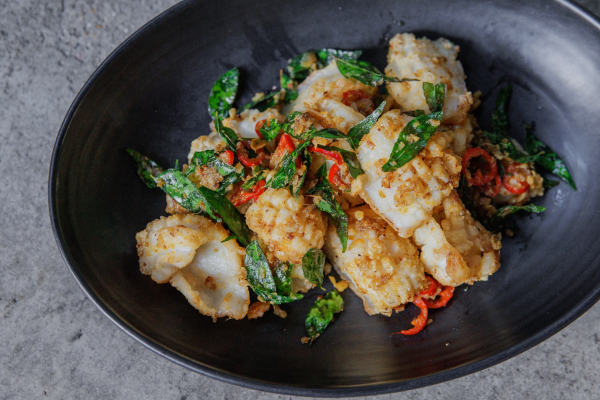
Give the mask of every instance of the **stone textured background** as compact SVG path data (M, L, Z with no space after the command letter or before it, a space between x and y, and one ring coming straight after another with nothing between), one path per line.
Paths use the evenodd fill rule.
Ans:
M52 149L60 125L70 104L84 83L106 56L134 31L177 1L171 0L49 0L0 0L0 161L0 203L2 207L0 242L0 399L72 398L77 399L200 399L209 398L276 399L289 397L248 390L204 377L176 365L145 348L111 323L84 295L71 276L56 247L49 223L47 200L47 178ZM381 399L454 399L475 398L498 399L533 398L537 399L600 398L600 305L596 305L578 320L555 336L522 355L487 370L443 384L399 394L377 397ZM587 0L580 3L600 16L600 0Z

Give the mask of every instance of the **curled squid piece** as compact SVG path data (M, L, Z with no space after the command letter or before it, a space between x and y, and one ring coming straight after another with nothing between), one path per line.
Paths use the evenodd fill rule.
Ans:
M433 214L433 209L458 186L461 168L461 159L449 149L450 138L446 133L438 131L429 140L425 148L413 159L401 167L391 172L383 172L382 167L388 160L401 131L412 118L406 115L401 114L400 110L391 110L383 115L365 136L361 140L357 153L358 158L365 173L352 182L352 194L360 195L373 210L390 223L400 237L409 238L417 228L428 221Z
M420 262L417 249L410 240L400 237L388 223L365 205L348 210L349 226L349 238L347 251L342 253L342 246L334 226L329 227L326 242L323 249L336 270L344 280L349 282L351 290L363 300L365 311L371 315L380 314L390 316L394 308L413 300L418 293L427 286L427 280L424 273L424 269Z
M146 229L136 234L137 248L141 272L150 276L157 283L169 283L180 291L194 307L204 315L210 316L215 320L220 317L242 319L247 313L250 300L244 264L244 250L233 240L222 243L230 234L219 224L215 223L204 217L191 214L177 214L167 217L163 217L148 224Z

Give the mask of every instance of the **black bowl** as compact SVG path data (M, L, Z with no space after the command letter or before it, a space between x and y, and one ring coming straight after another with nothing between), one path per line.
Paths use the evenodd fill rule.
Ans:
M551 336L590 308L600 298L600 193L597 173L600 169L600 95L600 25L589 15L566 1L370 1L247 2L241 1L191 1L179 4L146 25L112 53L81 90L70 109L58 136L51 165L49 191L51 217L58 245L76 280L94 303L119 327L148 347L179 364L206 375L251 388L302 395L361 395L404 390L441 382L486 368L524 351ZM542 215L517 218L517 238L504 240L501 269L487 282L458 290L449 307L431 312L434 323L418 336L390 336L391 332L407 328L416 311L412 309L391 318L366 315L358 298L349 291L342 293L347 307L312 347L301 344L304 317L318 291L288 307L289 317L283 320L271 314L258 320L212 322L210 318L199 315L173 287L156 284L138 271L134 234L164 213L164 194L144 187L124 149L134 147L166 166L185 159L192 139L208 132L207 94L216 77L235 65L242 70L242 104L258 91L265 91L278 84L279 71L293 55L310 48L329 47L365 50L364 59L384 67L387 40L396 33L408 31L434 38L444 36L461 45L460 58L466 70L469 89L483 91L480 124L487 126L497 87L510 81L515 89L510 110L514 136L523 140L523 124L535 121L538 135L566 160L579 189L576 193L563 183L535 202L548 208Z

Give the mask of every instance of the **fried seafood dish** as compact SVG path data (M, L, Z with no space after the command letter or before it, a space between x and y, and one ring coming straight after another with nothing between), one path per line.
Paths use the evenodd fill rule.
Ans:
M456 286L488 280L500 267L501 235L513 235L504 218L516 212L540 212L545 210L528 202L559 183L542 177L540 170L552 173L577 189L563 161L526 126L526 144L522 146L509 137L508 111L511 87L506 85L498 93L490 131L480 129L475 117L480 98L467 89L458 46L443 38L433 40L404 33L391 38L385 73L359 58L363 52L329 49L311 50L294 57L280 76L281 90L256 94L249 105L234 109L240 74L236 67L219 77L209 94L210 131L192 141L186 164L166 170L135 150L127 150L138 164L138 173L147 186L165 191L167 216L151 222L136 237L141 272L157 283L170 283L202 314L213 318L258 319L271 309L283 319L288 314L280 305L300 300L312 290L323 290L324 277L334 269L342 280L329 276L335 288L317 299L306 318L307 336L301 341L313 343L345 305L341 292L347 287L362 300L367 314L391 316L413 302L421 312L412 322L413 327L396 333L414 336L426 328L429 310L444 307L451 301Z

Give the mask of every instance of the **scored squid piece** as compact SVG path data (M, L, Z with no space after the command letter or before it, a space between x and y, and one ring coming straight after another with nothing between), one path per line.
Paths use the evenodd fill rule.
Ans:
M354 79L346 79L339 71L334 61L324 68L313 72L298 86L298 98L293 102L285 106L282 111L284 115L288 115L295 111L306 112L307 110L306 104L314 104L324 96L341 103L343 100L344 93L354 90L364 93L367 97L372 99L376 94L378 89L364 84Z
M148 275L158 283L170 283L184 295L192 306L196 308L203 314L211 317L215 320L220 317L240 319L246 315L250 300L244 264L244 250L233 240L222 243L230 234L220 225L201 216L189 214L183 215L178 214L167 217L163 217L148 224L146 229L136 234L137 248L141 272Z
M378 215L365 205L347 210L349 221L348 230L349 234L347 251L342 254L342 246L335 228L331 225L328 230L326 242L323 249L336 270L344 280L348 281L352 290L363 300L365 311L371 315L380 314L390 316L394 308L413 300L416 295L427 286L427 280L424 273L424 269L420 262L417 249L409 239L402 238Z
M474 220L454 190L443 202L443 212L438 223L433 217L414 232L414 241L421 250L421 260L427 272L444 285L455 286L465 283L471 284L476 281L486 281L490 275L497 271L500 265L500 258L501 240L500 235L493 235L478 222Z
M419 81L407 81L399 83L387 83L388 90L396 102L401 106L404 111L424 110L426 114L431 112L428 106L423 92L422 83L429 82L434 84L445 83L447 90L443 108L444 114L442 124L459 124L464 120L473 102L471 92L467 91L464 72L461 63L456 59L460 47L443 38L432 41L426 38L416 39L414 35L409 33L395 35L390 41L390 46L388 54L388 64L385 70L386 75L406 79L415 79Z
M449 138L445 132L437 132L429 140L426 147L411 161L394 171L384 172L381 167L388 161L393 147L401 131L412 118L402 114L400 110L392 110L384 114L361 141L357 153L358 158L365 174L359 176L352 184L352 193L360 195L371 207L376 212L390 223L400 236L406 238L411 236L415 230L432 216L434 207L438 206L447 195L458 185L461 168L461 160L448 148Z

